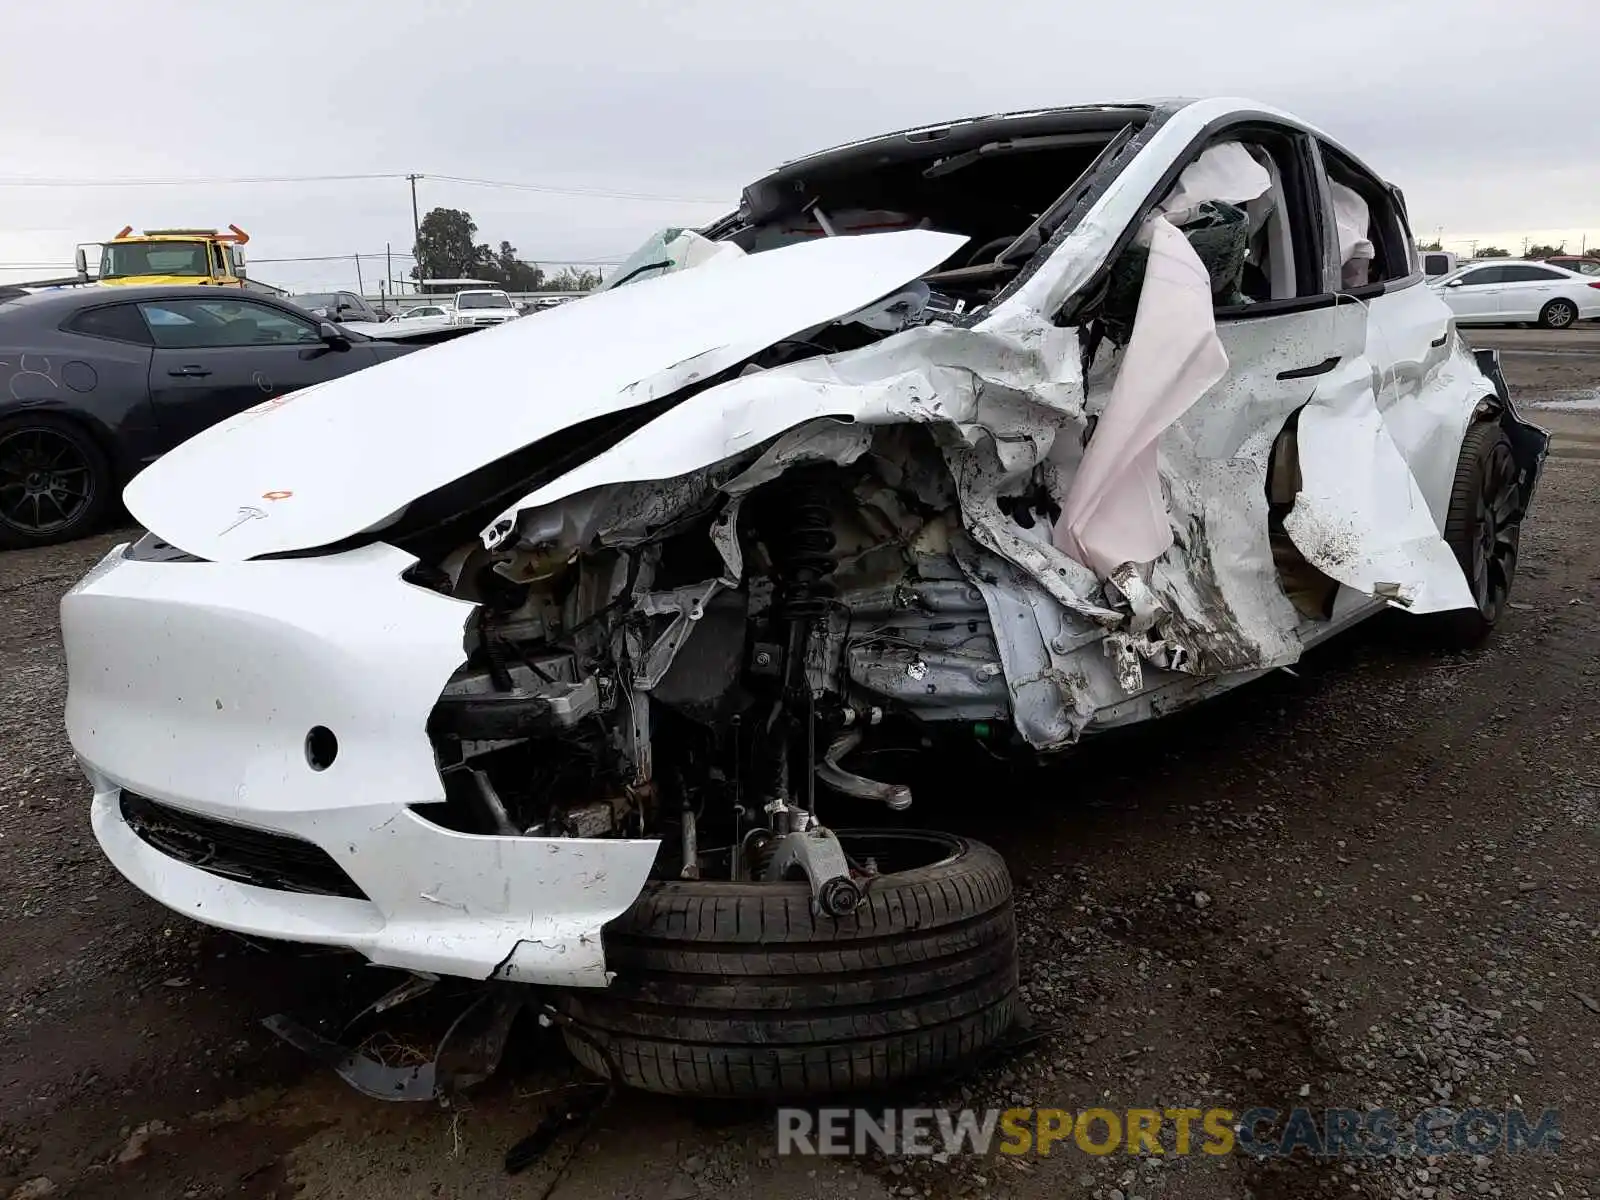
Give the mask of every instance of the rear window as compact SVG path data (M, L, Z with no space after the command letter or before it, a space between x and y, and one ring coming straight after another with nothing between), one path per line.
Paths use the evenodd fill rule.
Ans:
M84 310L68 319L63 325L64 329L87 336L151 346L152 341L149 331L134 305L125 303Z
M1544 281L1559 280L1567 277L1557 271L1544 267L1525 265L1509 265L1503 268L1504 273L1501 278L1503 282Z

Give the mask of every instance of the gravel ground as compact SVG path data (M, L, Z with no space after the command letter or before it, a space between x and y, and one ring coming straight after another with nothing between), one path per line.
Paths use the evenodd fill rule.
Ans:
M604 1107L578 1142L554 1193L563 1200L1004 1195L1116 1199L1600 1197L1600 721L1600 413L1539 411L1558 438L1530 524L1512 610L1486 650L1447 657L1411 647L1403 617L1371 623L1296 667L1178 718L1102 740L1052 771L983 779L983 806L957 781L918 800L928 818L997 844L1017 877L1026 995L1040 1040L966 1078L899 1099L913 1105L1061 1107L1390 1107L1407 1119L1429 1108L1559 1108L1563 1137L1554 1153L1390 1157L1375 1164L1146 1154L1094 1157L1063 1144L1051 1156L899 1160L774 1158L772 1114L625 1094ZM49 550L0 555L7 619L0 632L0 905L8 918L0 959L0 1196L370 1198L540 1195L562 1166L564 1150L509 1179L501 1156L555 1105L581 1093L581 1077L543 1031L527 1028L498 1077L452 1106L382 1104L364 1099L260 1030L262 1016L317 1007L374 985L375 973L340 955L261 947L189 923L140 896L103 862L86 824L86 794L60 730L64 676L55 614L59 594L125 533ZM1533 401L1595 390L1600 356L1549 355L1535 333L1484 337L1537 351L1508 357L1511 379Z

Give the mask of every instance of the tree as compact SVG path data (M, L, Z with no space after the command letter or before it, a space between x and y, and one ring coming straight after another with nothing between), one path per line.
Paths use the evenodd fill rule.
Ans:
M1535 259L1543 258L1564 253L1563 246L1539 245L1533 245L1527 251L1524 257Z
M543 273L536 264L526 262L517 258L516 249L507 241L502 240L499 249L484 272L485 277L492 278L508 290L515 292L530 292L540 290L544 280Z
M1431 242L1418 244L1417 249L1422 252L1438 252L1442 251L1442 245L1436 240Z
M1510 252L1500 247L1490 246L1485 246L1478 249L1475 255L1476 258L1505 258L1510 257Z
M564 268L557 275L545 277L539 290L555 292L577 292L593 290L601 281L600 272L593 270L576 270L570 266Z
M474 271L481 267L488 247L473 243L477 228L467 211L435 207L420 223L419 239L413 247L417 263L411 274L418 282L428 279L473 277Z
M477 228L469 213L462 210L434 208L420 222L420 238L414 247L417 263L411 274L414 279L469 278L489 281L514 292L592 290L600 281L599 272L565 269L553 279L548 279L538 265L518 258L516 247L503 239L496 250L486 243L475 243Z

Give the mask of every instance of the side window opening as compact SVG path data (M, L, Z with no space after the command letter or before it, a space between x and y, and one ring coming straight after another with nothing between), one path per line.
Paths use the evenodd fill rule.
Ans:
M185 299L142 302L139 306L154 342L158 348L189 349L313 343L320 340L316 327L273 308L230 298L200 300Z
M753 254L805 239L920 228L964 234L969 242L923 280L931 290L929 311L952 314L970 312L991 302L1042 251L1092 184L1118 165L1143 123L1144 113L1111 109L1049 119L1029 117L915 132L865 148L848 147L785 167L746 189L735 227L710 235Z
M1503 273L1502 282L1558 281L1567 278L1560 273L1539 266L1511 264L1502 268Z
M1323 296L1321 210L1310 185L1303 142L1284 129L1252 128L1230 131L1207 144L1181 171L1171 187L1146 215L1145 222L1161 215L1183 234L1210 275L1214 311L1220 316L1247 316L1255 305ZM1130 335L1144 276L1146 256L1141 235L1113 261L1099 314L1105 333L1119 345Z
M1324 143L1322 150L1338 234L1342 287L1349 289L1403 280L1413 275L1410 231L1387 186L1342 154Z
M130 304L118 304L88 309L78 313L64 323L64 328L83 335L148 346L152 344L150 333L136 308Z

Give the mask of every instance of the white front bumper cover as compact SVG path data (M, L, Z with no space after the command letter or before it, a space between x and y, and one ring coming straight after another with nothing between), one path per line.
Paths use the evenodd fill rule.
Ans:
M177 911L207 924L269 938L349 947L380 965L462 976L570 986L602 986L607 982L600 928L631 905L644 885L659 845L655 840L534 838L463 834L434 825L412 807L443 801L444 792L425 725L445 682L465 658L462 629L472 606L409 584L400 576L415 560L391 546L374 545L334 556L236 563L136 561L119 545L62 600L62 622L69 674L67 735L94 788L92 827L106 855L139 889ZM124 815L124 791L193 817L308 841L326 854L366 898L259 887L173 857L142 837ZM315 770L307 754L308 732L317 725L333 732L338 748L331 764Z

